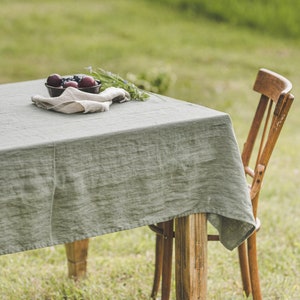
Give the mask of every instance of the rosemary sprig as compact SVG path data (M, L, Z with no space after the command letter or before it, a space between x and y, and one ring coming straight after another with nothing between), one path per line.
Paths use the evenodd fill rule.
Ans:
M120 76L109 71L106 71L100 68L97 69L97 71L93 71L92 68L89 68L91 75L96 79L100 80L101 82L102 88L105 89L109 87L117 87L122 88L127 91L130 95L132 100L136 100L143 101L150 96L149 95L149 94L138 88L136 85L129 81L124 79Z

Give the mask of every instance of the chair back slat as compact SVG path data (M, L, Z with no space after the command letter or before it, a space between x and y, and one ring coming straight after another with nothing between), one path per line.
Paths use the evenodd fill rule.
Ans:
M271 126L270 125L269 135L267 141L267 143L264 148L262 153L260 155L260 163L266 165L268 164L269 160L274 149L287 116L290 108L295 97L291 94L285 94L287 95L282 95L282 100L280 100L280 108L276 107L274 111L274 113Z
M270 124L270 120L271 112L273 104L273 101L269 101L268 106L268 107L266 110L266 114L264 124L261 135L258 152L255 166L255 169L259 162L259 159L264 148L266 141L267 132L269 128Z
M242 160L245 167L248 166L253 150L262 122L268 103L269 100L267 96L261 95L261 97L254 116L248 135L246 142L245 141L244 146L242 154Z

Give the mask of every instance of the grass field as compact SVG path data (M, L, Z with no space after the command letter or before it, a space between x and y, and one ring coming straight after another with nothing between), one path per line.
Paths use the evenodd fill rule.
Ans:
M286 0L284 3L280 0L245 0L241 1L231 0L175 0L163 0L164 4L174 7L191 16L201 17L214 20L218 22L224 22L232 25L245 27L255 31L266 33L276 37L296 39L299 38L300 32L300 20L298 16L298 12L300 8L300 2L292 0ZM158 2L162 2L159 0L152 0Z
M208 6L206 15L180 7L161 4L155 1L137 0L91 0L87 2L72 1L2 0L0 14L0 83L22 81L46 77L51 73L67 74L84 72L86 66L101 67L124 76L128 72L137 74L155 70L166 72L176 79L165 94L227 112L231 115L238 141L241 147L258 98L252 91L252 85L259 68L264 67L280 73L290 79L294 85L295 101L267 173L260 208L260 217L263 223L258 239L261 282L264 299L300 299L300 205L299 159L300 139L298 131L300 110L298 102L300 75L300 38L290 24L299 24L292 21L296 14L290 14L285 2L276 1L277 11L288 11L286 15L269 16L265 22L284 23L287 34L276 34L262 25L255 27L226 19L225 10L223 18L215 18L210 12L214 7ZM58 299L87 300L110 299L114 300L149 299L152 281L155 235L147 228L139 228L134 230L98 237L91 239L88 265L89 275L85 281L75 283L67 278L67 269L64 245L0 257L0 295L3 300L28 299ZM222 245L209 243L209 299L243 299L236 251L228 252ZM263 18L259 9L255 11L260 22Z

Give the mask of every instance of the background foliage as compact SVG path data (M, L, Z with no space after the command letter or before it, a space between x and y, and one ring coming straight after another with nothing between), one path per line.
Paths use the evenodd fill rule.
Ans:
M300 20L298 16L298 12L300 8L300 2L293 0L288 0L284 2L277 0L245 0L241 1L231 0L216 0L212 1L208 0L164 0L163 2L182 11L191 15L204 17L211 20L228 23L234 26L240 26L247 27L260 32L283 38L298 38L300 33Z
M263 222L259 237L260 271L264 299L299 299L300 260L299 157L300 138L298 132L300 111L298 102L300 75L298 2L290 0L284 1L241 1L217 0L213 1L147 0L91 0L87 2L74 0L46 0L42 2L37 0L2 0L0 14L0 83L4 83L43 78L54 72L62 74L83 73L86 66L101 67L124 76L130 73L142 78L144 73L166 74L172 78L165 93L170 96L225 111L231 115L238 142L241 147L258 98L251 90L258 68L264 67L280 73L290 79L294 85L295 101L267 173L260 208L260 217ZM66 263L64 247L59 246L0 257L0 299L149 299L152 281L155 236L146 227L99 237L91 239L88 265L89 275L85 281L76 283L66 278ZM221 245L210 243L209 248L209 299L243 299L236 253L227 251Z

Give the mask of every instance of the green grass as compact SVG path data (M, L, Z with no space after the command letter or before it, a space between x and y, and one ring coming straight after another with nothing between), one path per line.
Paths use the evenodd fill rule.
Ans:
M259 255L262 291L265 299L300 299L300 278L300 214L299 153L300 143L299 128L300 60L299 39L291 33L286 39L267 30L263 32L226 19L226 10L222 22L216 22L208 12L204 15L193 13L151 1L141 0L64 1L2 0L0 14L0 83L28 80L47 77L51 73L67 74L84 72L86 66L100 67L124 75L128 72L138 74L147 70L159 69L166 70L177 80L167 91L168 95L228 112L231 116L238 141L241 147L258 98L251 90L258 68L265 67L281 73L292 81L296 98L266 176L260 209L260 217L263 223L259 236ZM151 290L154 254L154 235L146 227L99 237L91 239L88 265L89 275L85 281L75 283L67 278L67 267L63 245L59 246L0 257L0 299L93 299L148 299ZM209 244L209 299L243 299L236 251L230 252L218 243ZM287 2L275 2L280 12ZM262 19L261 14L256 11L257 19ZM273 18L285 24L278 16ZM265 24L271 22L269 17Z
M231 0L216 0L212 1L208 0L164 0L163 2L168 5L176 8L195 17L202 17L215 20L217 22L224 22L236 26L241 26L250 28L253 30L278 37L291 38L299 38L300 32L300 20L298 16L298 12L300 8L300 4L298 1L290 0L286 0L284 3L280 0L245 0L241 1Z

